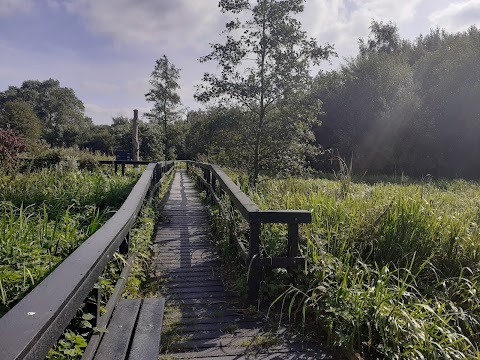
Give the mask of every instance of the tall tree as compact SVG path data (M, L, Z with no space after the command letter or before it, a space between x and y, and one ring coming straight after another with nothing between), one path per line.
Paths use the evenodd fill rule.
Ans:
M43 129L41 121L38 118L33 110L32 106L28 103L23 101L9 101L4 104L0 110L0 129L4 130L11 129L17 131L21 137L27 140L27 144L29 145L41 138Z
M254 5L248 0L220 0L219 7L223 13L232 13L237 17L226 25L225 32L227 36L225 44L212 44L212 53L200 59L201 62L216 61L222 69L219 75L205 73L203 78L204 84L197 90L196 99L202 102L208 102L214 99L232 101L254 116L254 140L252 181L256 182L258 178L262 140L265 136L265 126L268 121L274 118L271 114L279 102L288 103L288 99L297 97L310 83L309 69L311 64L318 64L321 60L326 59L332 54L332 46L328 44L323 47L318 46L314 39L308 39L305 32L301 30L301 23L293 17L304 10L304 0L257 0Z
M146 95L146 100L153 103L153 108L146 116L151 120L163 125L163 130L166 135L167 125L171 120L173 120L177 112L176 110L181 102L177 90L180 89L178 82L180 75L180 69L177 69L168 59L166 55L163 55L160 59L156 60L155 68L151 75L150 85L152 87Z
M44 137L51 145L63 145L70 146L77 143L79 136L89 129L92 124L92 120L84 115L84 105L82 101L77 98L73 89L60 86L59 80L50 79L45 81L29 80L23 82L20 88L11 85L6 91L0 93L0 109L4 108L6 103L13 101L22 101L30 104L37 116L43 124L44 132Z

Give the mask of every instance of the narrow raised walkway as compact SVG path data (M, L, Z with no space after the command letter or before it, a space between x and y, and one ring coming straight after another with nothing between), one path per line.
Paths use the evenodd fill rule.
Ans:
M305 349L297 342L288 341L290 335L272 332L267 329L267 321L255 314L250 314L242 308L239 298L233 293L226 290L219 272L220 263L217 253L209 239L208 208L202 202L192 180L187 175L185 170L177 170L169 192L164 201L155 241L156 264L157 276L161 284L161 291L166 300L166 310L162 335L160 359L214 359L219 360L242 359L335 359L323 351Z

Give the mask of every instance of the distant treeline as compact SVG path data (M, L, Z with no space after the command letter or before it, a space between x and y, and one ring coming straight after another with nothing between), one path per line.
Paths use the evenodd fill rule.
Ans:
M82 101L77 98L73 89L61 86L58 80L50 79L45 81L31 80L24 81L20 87L12 86L0 93L0 130L13 130L26 144L26 150L34 155L47 146L58 147L76 147L110 155L114 154L116 149L131 149L131 130L130 119L123 117L112 118L113 125L95 125L92 120L84 114L85 107ZM160 125L156 123L140 122L140 150L144 159L149 160L164 160L165 137Z
M463 33L451 34L439 29L432 30L428 35L419 37L412 42L399 39L396 27L392 24L384 25L373 22L371 28L373 37L366 43L360 41L360 53L356 58L348 60L338 71L317 74L312 94L323 102L322 126L315 129L317 143L324 147L333 149L346 159L353 157L353 167L356 172L385 173L403 172L417 176L429 174L439 177L476 177L480 176L480 80L480 32L475 26Z
M480 32L474 25L466 32L452 34L437 28L413 41L402 40L395 25L372 21L370 38L359 41L359 52L357 56L346 60L337 71L322 71L305 83L303 90L288 93L288 101L279 96L271 105L271 109L260 129L254 112L227 99L205 109L186 113L168 111L168 123L159 117L140 124L140 153L142 158L151 160L176 159L202 159L250 171L254 162L255 137L260 130L260 170L279 173L300 173L309 168L321 171L335 170L338 164L330 159L340 156L359 174L403 174L421 176L476 178L480 176L480 108ZM94 125L91 119L84 115L84 106L72 89L61 87L58 81L50 79L46 81L25 81L19 88L12 86L0 94L0 129L13 128L33 146L41 142L54 146L75 146L113 155L115 149L131 148L130 119L114 117L112 125ZM164 55L166 65L172 66Z

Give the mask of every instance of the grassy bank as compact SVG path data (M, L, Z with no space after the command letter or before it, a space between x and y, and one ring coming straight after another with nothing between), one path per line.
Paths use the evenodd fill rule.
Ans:
M423 182L406 185L379 183L372 184L354 183L345 177L339 181L294 179L276 180L263 179L255 188L249 188L239 174L231 174L256 204L265 209L312 209L313 223L301 227L303 253L307 258L307 267L296 274L295 286L290 285L286 272L280 271L267 275L262 288L263 294L276 302L290 318L303 321L307 330L318 328L325 332L331 344L345 347L368 358L409 359L478 359L480 340L480 267L480 234L479 223L480 186L476 183L459 180L453 181ZM262 253L273 256L282 254L286 248L286 228L271 225L262 229ZM216 216L217 228L236 228L237 235L242 233L242 226L236 217ZM231 223L226 227L221 221Z

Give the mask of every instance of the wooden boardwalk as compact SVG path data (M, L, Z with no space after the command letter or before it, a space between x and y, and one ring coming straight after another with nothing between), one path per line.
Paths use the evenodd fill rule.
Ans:
M185 170L177 170L170 190L163 204L162 217L158 226L155 243L156 262L158 279L162 283L161 291L166 300L166 310L162 335L162 347L160 359L207 359L226 360L233 359L337 359L323 350L304 349L301 344L288 340L289 334L269 331L266 321L257 314L251 315L243 309L239 298L233 293L226 290L219 272L220 262L215 250L209 239L208 218L208 208L201 201L193 182L187 175Z

